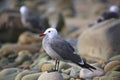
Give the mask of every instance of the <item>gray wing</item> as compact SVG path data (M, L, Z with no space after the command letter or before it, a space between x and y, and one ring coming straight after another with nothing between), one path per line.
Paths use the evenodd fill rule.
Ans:
M50 45L51 45L51 48L60 56L65 60L69 60L75 63L81 62L82 61L80 57L76 54L75 55L75 51L73 47L66 41L60 38L56 38L58 39L53 39Z

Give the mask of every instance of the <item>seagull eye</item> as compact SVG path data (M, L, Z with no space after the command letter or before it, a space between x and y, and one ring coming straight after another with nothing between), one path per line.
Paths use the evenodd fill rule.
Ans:
M50 33L52 31L47 31Z

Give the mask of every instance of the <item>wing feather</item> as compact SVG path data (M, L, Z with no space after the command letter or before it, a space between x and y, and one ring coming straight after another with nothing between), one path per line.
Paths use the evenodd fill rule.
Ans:
M65 60L69 60L75 63L81 62L81 58L76 54L74 54L75 51L73 47L66 41L60 38L56 38L58 39L53 39L50 45L51 45L51 48L60 56Z

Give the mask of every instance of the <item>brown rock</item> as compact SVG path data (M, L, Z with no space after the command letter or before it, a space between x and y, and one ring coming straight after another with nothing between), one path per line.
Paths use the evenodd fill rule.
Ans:
M0 41L3 42L16 42L20 34L25 31L40 32L38 29L31 28L31 30L29 27L25 27L22 25L19 13L14 12L10 11L12 12L8 11L10 12L5 11L7 12L2 12L0 15Z
M118 61L112 61L108 63L107 63L104 68L104 71L107 72L111 70L113 70L111 69L118 65L120 65L120 62Z
M32 53L35 53L39 51L40 47L41 46L32 45L28 45L14 44L6 44L5 46L4 44L0 50L0 54L4 56L9 55L10 52L16 52L16 53L23 50L27 50Z
M21 34L18 39L18 43L21 44L29 44L37 42L37 43L41 42L41 38L38 37L40 36L36 34L31 32L25 32Z
M120 28L119 30L120 26L119 28L120 24L120 20L118 20L110 19L112 20L108 20L99 24L97 24L91 28L89 28L82 33L79 38L78 41L77 49L78 49L80 55L85 58L93 61L102 61L102 62L106 61L113 56L118 55L119 55L120 51L120 43L119 41L120 37L117 35L120 35Z

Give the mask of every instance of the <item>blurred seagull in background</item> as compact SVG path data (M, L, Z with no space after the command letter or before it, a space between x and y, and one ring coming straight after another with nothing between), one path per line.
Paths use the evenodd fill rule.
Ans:
M40 16L40 17L37 15L33 13L35 12L33 12L30 10L29 10L27 6L21 6L20 8L21 20L22 24L26 27L35 29L39 29L41 31L39 32L44 32L46 29L47 28L49 27L48 20L46 17Z
M118 6L114 5L110 7L108 11L105 11L97 21L97 23L99 23L106 20L113 18L118 19L120 18L120 11Z

